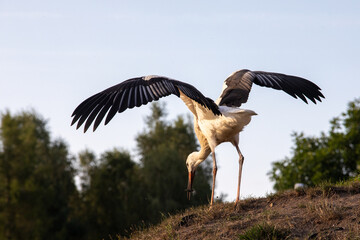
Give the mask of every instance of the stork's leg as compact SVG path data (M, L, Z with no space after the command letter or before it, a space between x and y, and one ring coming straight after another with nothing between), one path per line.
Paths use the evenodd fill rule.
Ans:
M242 168L244 160L244 158L238 146L239 145L235 145L236 148L239 155L239 169L238 182L237 195L235 203L235 208L237 204L239 202L240 192L241 178L242 172Z
M213 166L213 177L212 192L210 205L210 209L213 204L214 200L215 181L216 179L217 167L215 155L215 152L212 152Z

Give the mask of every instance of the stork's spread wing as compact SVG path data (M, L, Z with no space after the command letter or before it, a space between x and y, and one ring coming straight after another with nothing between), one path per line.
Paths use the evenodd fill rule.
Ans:
M84 131L85 133L94 120L93 130L95 131L106 114L105 125L113 118L116 113L120 113L129 108L138 107L147 103L172 94L180 97L180 91L193 100L197 102L217 115L221 114L218 109L218 107L211 99L207 98L199 91L191 85L186 83L159 76L147 76L145 77L133 78L111 87L90 97L81 103L74 111L72 115L73 119L71 125L77 122L77 129L85 122Z
M221 105L240 107L241 103L246 103L253 83L261 86L268 87L279 90L282 90L295 98L299 97L301 99L307 104L307 98L316 104L316 100L321 101L321 97L324 98L323 94L319 91L321 90L317 85L310 81L303 78L277 73L265 72L259 71L241 70L234 73L227 78L224 83L224 87L219 99L216 101Z

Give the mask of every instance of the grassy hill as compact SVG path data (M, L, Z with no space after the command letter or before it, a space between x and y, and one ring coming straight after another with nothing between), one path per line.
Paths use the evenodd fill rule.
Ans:
M233 203L216 203L211 210L208 206L189 209L184 212L166 217L160 224L141 231L136 231L131 235L131 239L250 239L360 239L360 178L348 182L336 185L324 184L318 187L301 190L294 190L273 194L265 198L250 198L242 200L235 210Z

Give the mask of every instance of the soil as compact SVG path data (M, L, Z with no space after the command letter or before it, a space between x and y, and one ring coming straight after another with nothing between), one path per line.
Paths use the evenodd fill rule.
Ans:
M171 216L164 220L158 225L145 230L136 232L132 234L131 239L239 239L241 235L246 233L252 227L258 225L268 225L277 230L287 232L286 236L280 239L360 239L360 182L354 182L347 186L325 186L314 188L288 191L271 195L265 198L250 198L242 200L234 209L234 203L216 203L211 209L207 206L189 209L184 212ZM273 239L270 234L268 239Z

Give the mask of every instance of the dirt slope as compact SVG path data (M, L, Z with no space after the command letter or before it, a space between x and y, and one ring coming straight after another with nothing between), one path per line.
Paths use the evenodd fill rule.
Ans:
M247 239L360 239L360 181L355 181L344 186L335 186L325 185L321 187L297 191L289 191L268 196L267 198L251 198L242 200L235 210L233 203L216 203L211 210L208 206L191 209L164 219L160 224L143 231L139 231L132 234L131 239Z

